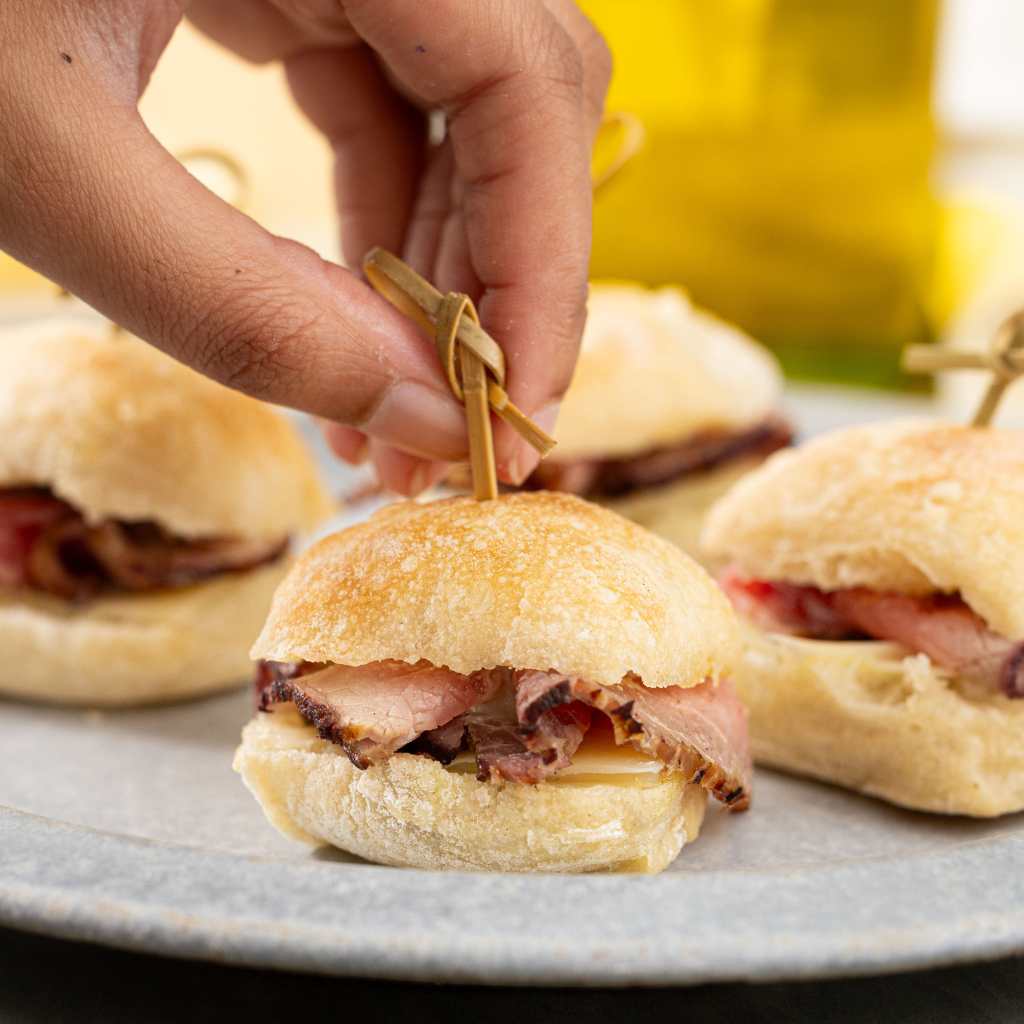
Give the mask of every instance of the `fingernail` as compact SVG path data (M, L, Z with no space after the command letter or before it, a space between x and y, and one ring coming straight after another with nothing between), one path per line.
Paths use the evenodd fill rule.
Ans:
M560 401L554 401L545 406L532 417L535 423L536 423L549 434L553 435L559 414L561 403Z
M385 395L371 417L359 427L378 440L424 457L454 461L464 457L467 449L467 438L464 414L454 399L416 381L402 381L395 384Z
M516 486L521 486L529 476L536 468L540 460L539 454L530 446L523 441L518 447L509 466L508 474L511 482ZM556 401L545 406L531 417L535 423L549 434L553 432L559 413L560 403Z
M507 473L510 483L517 487L522 485L535 468L539 460L537 453L524 442L520 442L509 464Z

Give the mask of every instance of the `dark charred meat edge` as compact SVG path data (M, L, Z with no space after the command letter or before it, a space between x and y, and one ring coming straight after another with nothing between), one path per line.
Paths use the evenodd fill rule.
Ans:
M432 730L425 732L401 749L401 752L419 754L429 757L445 765L449 764L466 748L467 732L466 719L464 715L459 715L448 723Z
M538 783L570 765L590 726L590 709L565 707L546 711L529 725L516 721L507 722L491 717L472 713L467 716L468 730L477 761L477 777L479 781L496 781L500 779L525 783Z
M1024 698L1024 643L1019 643L1004 664L1000 682L1002 690L1008 697L1016 699Z
M588 728L592 708L605 714L613 726L617 744L628 742L704 788L733 810L744 810L750 805L749 765L745 719L742 726L741 750L729 749L732 738L719 728L721 751L710 750L708 713L715 693L708 697L703 686L689 690L672 687L654 692L631 680L617 686L595 685L551 673L495 669L515 684L516 707L513 718L505 719L469 708L404 744L396 752L420 754L448 764L467 746L475 750L478 780L537 783L569 765ZM312 698L302 687L302 678L326 668L321 664L265 662L257 664L255 686L259 711L271 711L274 704L291 702L320 737L341 747L357 768L364 769L387 758L366 753L365 729L348 729L328 702ZM704 740L690 736L665 719L685 719L695 713ZM698 692L704 707L689 707ZM386 741L379 741L378 750L386 750ZM731 688L722 701L734 698ZM494 689L481 691L491 697Z
M454 748L453 756L458 753L462 740L455 720L477 705L489 701L500 689L507 675L495 671L462 675L421 662L411 664L395 661L384 661L362 666L263 664L256 674L264 685L260 708L269 711L274 703L291 701L322 738L341 746L354 764L362 769L378 764L411 744L419 744L418 752L447 756L448 748Z
M528 490L562 490L593 498L622 497L639 490L674 482L690 475L708 472L739 458L759 456L764 457L791 444L793 439L793 427L779 414L775 414L748 430L738 432L708 431L697 434L676 445L667 446L621 459L587 459L559 462L557 457L541 462L522 487Z
M529 723L539 715L550 714L552 707L574 701L580 701L604 713L611 721L618 743L628 741L669 767L689 775L691 783L700 785L733 810L744 810L750 805L750 789L743 776L749 774L740 767L730 770L723 767L720 759L714 759L692 742L671 733L658 723L656 716L643 706L645 701L662 702L669 698L667 691L677 689L649 690L636 682L626 681L616 686L590 684L583 680L563 677L552 685L531 688L528 684L517 692L517 706L520 720Z
M46 488L0 488L0 585L25 587L79 602L105 592L128 591L133 592L187 586L225 573L249 570L280 559L288 547L288 537L273 541L223 537L184 539L171 534L156 523L107 520L90 526L73 506L56 497Z

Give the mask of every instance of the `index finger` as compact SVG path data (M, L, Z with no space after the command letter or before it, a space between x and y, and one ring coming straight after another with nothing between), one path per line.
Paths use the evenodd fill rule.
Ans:
M585 316L591 218L589 167L591 126L584 91L584 69L579 49L556 18L538 0L502 0L470 5L454 0L412 5L395 0L347 0L346 11L353 26L380 55L404 87L446 112L457 175L465 186L464 206L470 263L484 290L479 305L483 323L504 349L508 363L508 390L518 405L550 428L557 403L571 379ZM499 464L513 479L531 468L536 458L510 431L498 429L495 436Z

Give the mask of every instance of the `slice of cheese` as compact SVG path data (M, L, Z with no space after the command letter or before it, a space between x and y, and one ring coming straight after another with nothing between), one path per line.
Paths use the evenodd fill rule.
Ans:
M618 781L610 777L641 777L637 780L642 782L644 777L654 778L666 770L665 764L638 751L630 744L616 746L610 732L603 729L595 729L588 733L579 749L573 756L571 764L546 780L546 783L568 781L576 782L597 781L607 782ZM475 755L470 751L464 751L448 766L448 770L463 773L476 772Z
M544 784L566 784L585 785L594 784L639 786L656 785L667 770L664 764L638 751L631 745L616 746L610 728L598 721L588 733L569 766L546 780ZM275 706L274 713L277 726L295 730L312 749L325 743L318 739L314 730L290 703ZM463 751L447 766L447 770L459 774L476 774L476 763L473 751ZM422 756L418 755L395 755L400 756Z

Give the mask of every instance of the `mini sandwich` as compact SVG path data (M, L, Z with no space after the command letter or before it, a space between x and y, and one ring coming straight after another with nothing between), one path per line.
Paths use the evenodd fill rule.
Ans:
M734 678L751 712L752 748L761 762L850 787L914 809L988 817L1024 809L1024 537L1024 433L904 421L845 430L821 438L794 452L778 454L741 482L710 513L704 540L712 555L730 564L721 581L749 627L746 650Z
M138 704L200 694L243 681L250 672L247 651L266 614L274 588L286 572L289 539L321 519L329 508L308 453L292 427L274 410L213 383L126 334L111 335L109 326L92 320L63 318L6 330L0 337L0 645L6 654L0 669L0 692L36 700L96 705Z
M387 507L365 523L326 538L301 556L276 594L266 626L254 646L260 710L245 728L234 764L271 821L285 835L314 844L330 844L375 862L422 868L528 872L660 871L699 833L708 792L735 810L749 803L750 773L745 712L725 674L735 653L736 623L726 598L703 570L671 545L616 515L569 495L524 492L484 503L461 497L428 504L402 503Z
M711 504L768 454L790 443L791 430L779 412L782 378L772 355L738 329L692 306L684 292L674 288L651 290L632 284L597 284L592 287L581 356L557 423L558 447L527 481L525 488L565 491L596 500L670 540L692 555L698 555L700 527Z

